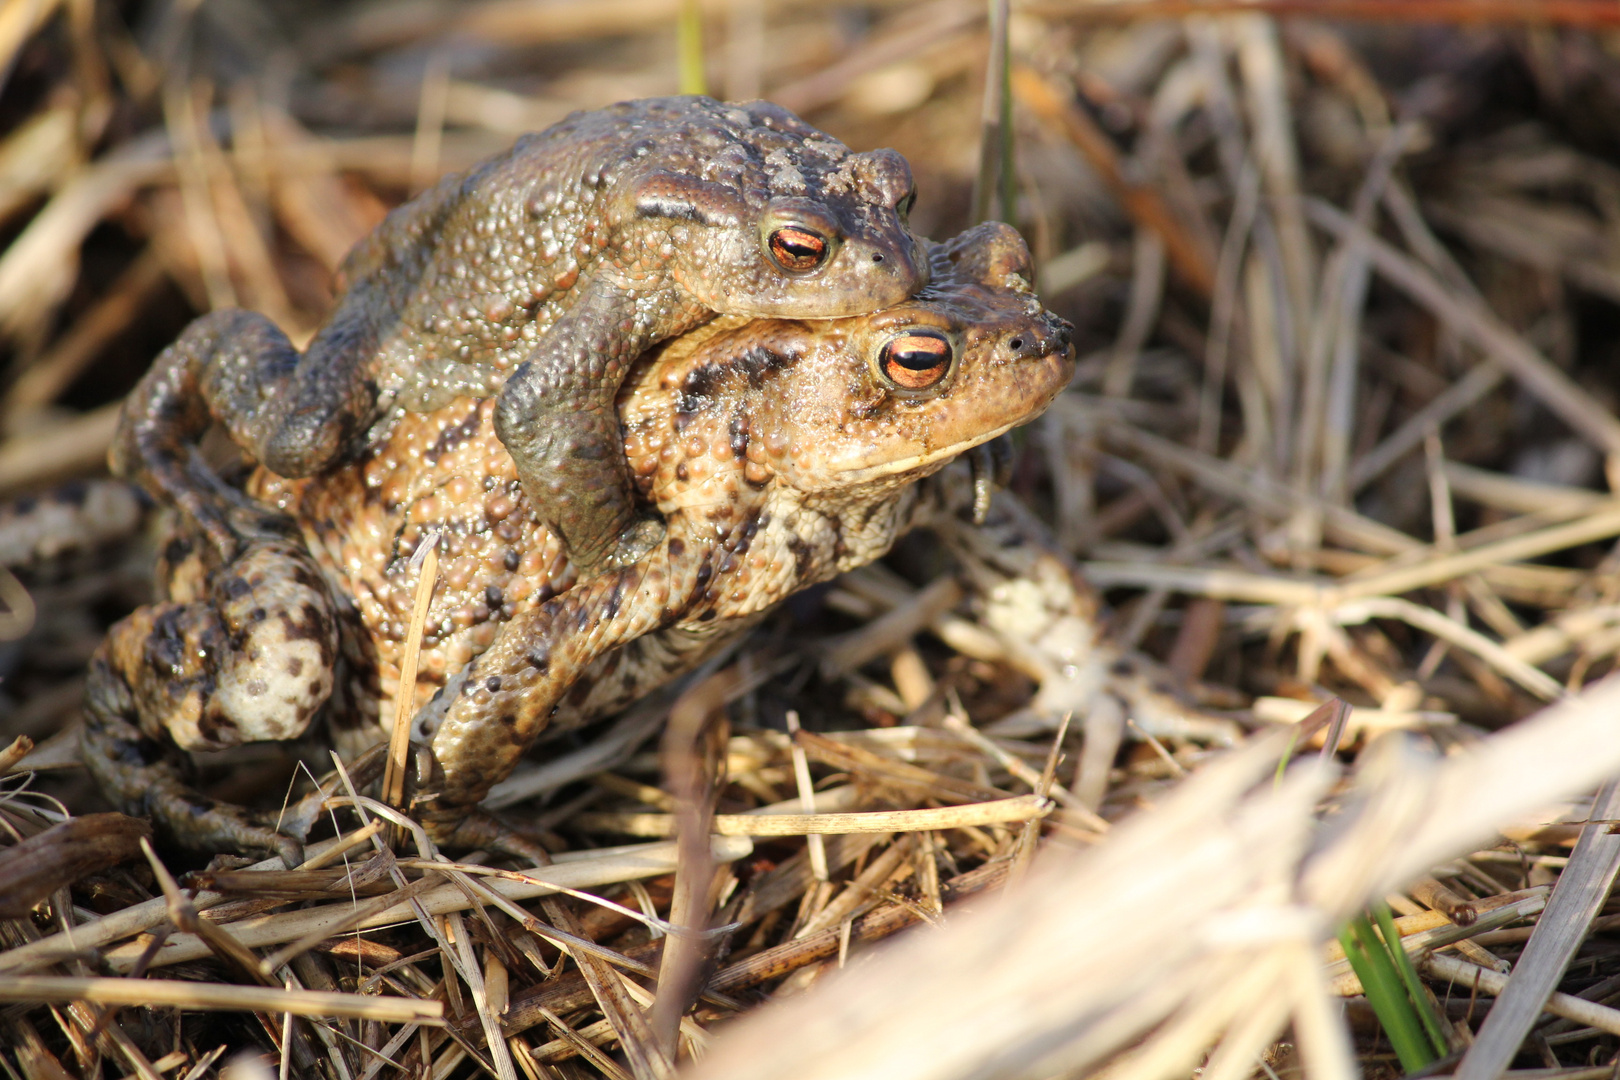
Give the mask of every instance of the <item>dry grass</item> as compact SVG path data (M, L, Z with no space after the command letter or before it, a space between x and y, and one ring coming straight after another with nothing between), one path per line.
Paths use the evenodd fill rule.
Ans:
M1 512L0 592L0 734L34 740L0 755L8 786L0 814L0 1064L9 1076L330 1076L1056 1077L1341 1076L1398 1072L1330 935L1344 917L1386 896L1449 1022L1457 1076L1611 1076L1620 1048L1619 914L1607 906L1620 840L1578 822L1618 817L1620 765L1614 686L1592 689L1620 652L1620 355L1620 53L1607 0L1348 0L1194 4L1159 0L1030 0L1006 21L1016 216L1037 257L1045 300L1078 325L1077 383L1024 438L1012 485L984 529L951 526L791 607L722 663L518 772L489 801L549 837L554 864L532 868L443 855L384 793L332 780L339 837L310 844L304 866L201 867L175 851L140 856L141 827L108 815L74 763L84 663L111 619L149 595L150 562L127 491L98 486L87 511ZM0 392L0 495L99 474L119 397L191 314L230 303L263 309L301 341L321 322L340 257L394 202L576 108L675 89L677 0L144 3L8 0L0 8L0 330L9 364ZM722 96L771 96L856 146L894 145L919 174L918 231L949 236L1004 182L979 140L1008 114L984 85L992 41L984 6L969 0L824 5L735 0L703 6L709 86ZM273 806L319 749L250 748L202 764L211 791ZM899 947L866 957L872 944L922 923Z

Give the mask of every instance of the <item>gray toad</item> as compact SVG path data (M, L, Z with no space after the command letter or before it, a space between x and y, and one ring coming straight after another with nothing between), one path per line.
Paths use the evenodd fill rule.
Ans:
M825 319L867 313L902 302L926 282L927 262L906 224L915 189L908 165L890 149L858 154L775 105L682 97L641 100L574 115L466 173L451 177L391 214L345 261L346 288L329 320L301 355L262 314L225 309L196 320L157 362L127 404L114 455L115 469L194 516L229 558L229 527L208 517L210 503L186 468L188 446L215 420L257 461L281 476L308 476L379 443L403 411L429 412L458 396L499 396L494 421L535 512L566 545L576 565L592 569L631 561L658 540L658 522L636 518L612 404L629 366L646 348L721 315Z

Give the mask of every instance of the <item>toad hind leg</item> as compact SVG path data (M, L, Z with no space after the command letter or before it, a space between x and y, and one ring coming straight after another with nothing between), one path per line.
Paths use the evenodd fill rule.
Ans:
M574 564L586 573L634 564L657 544L664 532L661 521L637 517L615 404L617 392L634 360L651 344L702 323L707 312L671 311L672 305L656 295L637 298L605 282L593 282L571 309L546 332L537 348L506 382L497 401L494 429L513 459L524 490L539 519L561 538Z
M287 520L257 508L242 505L221 513L241 554L207 573L205 593L143 607L114 627L91 661L82 754L93 776L112 799L129 812L149 812L160 826L187 846L216 850L269 850L292 858L298 846L262 815L204 798L189 787L166 751L165 742L187 749L216 749L247 742L300 736L332 690L337 644L336 613L327 588L297 532Z
M191 448L213 421L221 424L236 444L280 477L307 476L337 461L385 410L378 382L385 344L397 332L401 314L429 265L433 239L462 198L463 177L451 177L396 211L348 254L341 272L350 284L327 323L300 355L280 328L260 313L225 308L195 319L155 362L125 403L111 453L115 474L137 481L154 495L188 513L228 559L227 532L209 501L208 485L187 468Z
M231 554L217 487L192 464L194 446L213 421L220 421L237 444L282 476L306 475L338 458L351 438L371 418L377 396L360 364L347 360L362 332L345 333L341 314L302 357L276 325L259 313L224 308L194 320L162 354L126 401L111 454L114 472L140 483L161 500L171 502L189 516L228 558Z
M294 838L278 832L268 815L204 797L187 782L161 742L144 736L129 718L133 710L128 687L108 667L107 657L98 653L91 665L85 726L81 736L81 755L90 774L102 791L125 813L148 816L171 838L194 849L236 852L268 852L280 855L289 869L302 863L302 845Z

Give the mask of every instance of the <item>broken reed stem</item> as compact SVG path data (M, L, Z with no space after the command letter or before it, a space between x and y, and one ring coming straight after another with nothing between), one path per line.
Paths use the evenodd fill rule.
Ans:
M717 943L705 935L712 917L710 891L716 865L710 841L715 797L726 780L726 747L729 740L729 722L725 711L729 693L741 679L736 665L723 669L683 694L671 710L660 753L666 787L675 798L677 865L668 921L685 932L667 938L659 968L656 993L648 1021L654 1040L670 1062L676 1058L681 1020L700 992L704 974Z
M435 530L423 540L425 551L421 563L412 612L401 662L395 701L394 717L383 785L383 801L392 807L403 809L404 784L409 748L411 722L414 714L415 685L425 624L436 580L438 535ZM396 845L401 838L396 834L392 840Z

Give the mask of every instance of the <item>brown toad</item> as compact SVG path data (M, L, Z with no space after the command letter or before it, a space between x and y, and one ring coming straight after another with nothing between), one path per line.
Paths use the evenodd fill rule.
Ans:
M195 321L152 368L125 410L115 454L116 470L192 514L227 555L230 526L210 516L211 499L186 471L187 446L215 420L257 461L281 476L307 476L380 445L403 411L431 412L458 396L498 396L495 430L514 459L531 506L583 568L630 561L657 540L657 522L636 518L612 406L631 362L649 347L721 315L825 319L873 312L911 297L926 282L926 258L905 224L915 193L908 165L890 149L857 154L780 107L761 102L732 106L699 96L641 100L576 114L398 208L350 254L342 270L347 287L330 318L303 354L262 314L221 310Z
M218 486L218 518L236 529L237 558L222 565L200 537L171 544L169 598L119 624L93 663L85 756L105 789L125 808L152 813L171 833L204 847L271 848L285 841L261 818L195 796L156 745L166 734L189 750L301 731L331 691L338 649L351 670L346 705L380 741L379 713L395 693L414 581L407 560L427 538L437 535L442 561L416 684L413 738L430 745L442 772L425 818L444 842L489 843L488 820L469 813L544 728L573 725L611 711L694 666L795 591L881 556L918 515L918 482L968 450L1039 414L1073 374L1068 325L1043 309L1028 287L1028 252L1011 228L987 224L932 250L934 281L917 298L872 315L818 322L718 320L666 344L637 365L619 398L623 445L640 497L668 521L667 534L643 560L592 576L577 577L558 538L529 511L518 472L494 432L498 403L466 397L404 420L360 462L300 481L258 470L247 489L284 518Z

